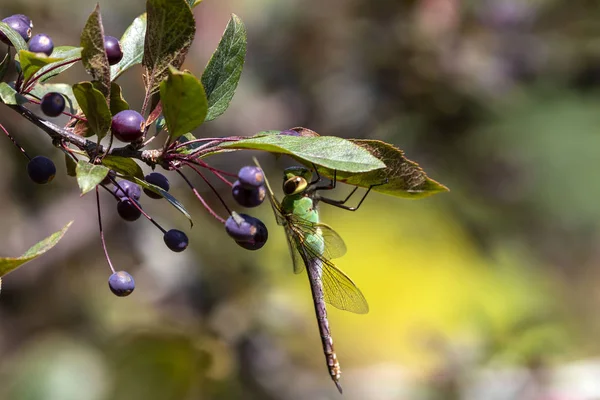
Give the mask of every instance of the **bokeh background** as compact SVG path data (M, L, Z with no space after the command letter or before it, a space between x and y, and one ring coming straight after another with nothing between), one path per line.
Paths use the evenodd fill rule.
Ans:
M600 4L587 0L420 0L206 0L194 10L198 31L185 67L200 76L232 12L240 15L248 30L248 57L236 95L227 113L197 130L197 136L251 135L261 130L305 126L325 135L380 139L394 144L452 191L419 201L372 194L356 214L322 206L322 217L346 239L349 253L336 263L356 281L370 303L370 314L356 315L330 308L329 314L347 399L600 400L600 205L600 41ZM0 255L15 256L73 219L75 224L55 249L4 279L0 301L0 399L18 400L340 399L326 371L306 277L293 274L284 236L267 205L250 211L268 224L270 240L262 250L252 253L237 247L176 176L172 176L173 192L187 207L197 222L191 231L184 218L164 202L143 199L144 208L165 226L187 231L191 242L186 253L173 254L164 246L160 232L144 219L131 224L118 219L113 198L104 192L102 206L109 251L116 266L133 274L138 287L129 298L115 298L106 285L109 272L99 241L94 196L80 197L76 182L64 173L63 157L43 133L4 108L0 120L31 153L53 157L60 173L50 186L39 187L27 180L24 160L7 139L0 142ZM1 0L0 17L24 12L34 20L34 33L48 33L59 45L77 45L83 24L96 3L90 0ZM144 9L143 1L100 0L106 33L118 37ZM133 68L118 80L130 105L139 108L142 98L141 68ZM251 161L252 152L240 152L210 158L214 166L233 172ZM259 154L273 183L290 160ZM59 79L69 83L88 79L80 66ZM222 214L216 199L201 181L195 181L201 193ZM226 186L216 183L224 198L234 205ZM342 197L351 188L342 186L335 194Z

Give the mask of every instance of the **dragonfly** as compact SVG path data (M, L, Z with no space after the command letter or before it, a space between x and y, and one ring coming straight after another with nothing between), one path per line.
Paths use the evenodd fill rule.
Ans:
M281 202L277 200L265 176L265 181L269 198L278 224L284 227L295 273L300 274L306 269L310 285L313 301L327 366L330 376L341 394L342 388L340 383L341 369L334 349L325 302L339 309L361 314L368 313L369 307L364 295L352 280L330 260L343 256L346 252L346 247L342 238L329 226L320 222L317 204L322 202L351 211L356 211L375 185L369 187L357 206L349 208L346 204L356 191L358 186L343 200L335 200L323 196L318 192L336 188L336 171L333 178L327 185L321 185L322 179L315 166L316 179L312 181L313 171L305 166L295 166L284 169L283 186L284 197ZM260 167L256 158L255 163Z

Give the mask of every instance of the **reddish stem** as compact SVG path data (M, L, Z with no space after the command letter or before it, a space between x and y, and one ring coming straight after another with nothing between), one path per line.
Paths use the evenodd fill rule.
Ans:
M28 160L31 160L31 158L26 152L18 143L9 133L1 123L0 125L0 129L4 131L4 132L12 142L24 155Z
M24 88L23 92L26 93L33 89L29 87L33 85L33 84L45 75L46 75L52 71L63 66L77 62L81 60L81 58L80 57L75 59L61 63L58 64L38 75L34 75L34 76L30 78L30 80L24 83L25 88Z
M216 219L221 223L224 224L225 220L215 213L212 209L205 201L202 197L197 190L184 174L178 169L176 171L186 182L196 196L208 212Z
M100 234L101 241L102 245L105 255L107 261L112 272L115 273L115 270L109 257L107 249L103 232L100 203L98 186L96 186L96 198L97 204L98 218Z

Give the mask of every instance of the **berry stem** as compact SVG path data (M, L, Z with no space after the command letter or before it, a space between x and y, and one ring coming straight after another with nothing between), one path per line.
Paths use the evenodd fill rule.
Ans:
M132 204L152 223L164 234L167 232L164 228L149 215L141 208L135 199L131 198L123 188L119 184L115 179L111 177L111 182L120 189L122 193L125 193ZM120 202L120 198L116 194L104 186L103 187L107 190Z
M72 118L74 118L81 121L87 122L87 119L83 117L69 113L69 112L64 111L61 113ZM30 102L36 104L41 104L41 102L38 97L30 93L26 93L26 96L30 96L38 100L29 99Z
M107 249L103 232L102 222L101 215L101 211L98 186L96 186L96 198L97 204L98 218L100 234L102 245L105 255L107 261L112 272L115 273L115 270L109 257Z
M4 131L4 132L12 142L24 155L28 160L31 160L31 158L27 153L18 143L9 133L1 123L0 125L0 129Z
M225 223L225 220L215 213L212 209L205 201L202 197L197 190L185 175L178 169L176 169L176 171L186 182L196 196L208 212L216 219L223 224ZM231 213L229 209L227 210Z
M224 177L223 175L231 176L232 177L236 177L236 175L231 173L214 168L209 165L205 162L200 160L184 160L184 163L189 163L205 168L209 170L222 181L232 188L233 184Z
M201 177L214 193L218 198L223 206L227 210L228 214L231 214L231 211L218 192L214 187L202 173L199 169L198 169L192 164L185 162L183 163L193 170Z
M238 138L233 139L231 138L199 138L193 140L182 143L172 145L169 150L176 150L180 148L185 147L191 144L204 142L211 141L218 143L229 141L236 141L240 139Z
M78 58L63 62L56 65L43 72L38 75L35 75L28 80L28 81L24 83L24 87L25 87L23 91L25 93L29 93L33 88L33 84L44 76L48 74L54 70L66 65L68 65L76 62L81 61L81 57L78 57Z

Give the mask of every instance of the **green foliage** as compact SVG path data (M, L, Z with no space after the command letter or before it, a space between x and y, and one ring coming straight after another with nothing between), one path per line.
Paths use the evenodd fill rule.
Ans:
M200 81L190 73L181 72L171 67L167 79L160 84L160 94L164 116L171 140L174 140L196 128L204 122L207 112L208 105L205 93L202 85Z
M4 57L2 61L1 63L0 61L0 81L4 77L12 60L12 58L10 52L7 52Z
M115 80L124 72L133 66L141 63L144 53L144 41L146 33L147 21L146 12L135 19L131 25L126 30L120 40L120 44L123 52L123 58L116 64L110 67L111 73L111 80Z
M65 154L65 160L67 175L72 177L76 177L77 175L76 171L77 165L74 160L69 154Z
M123 97L121 87L115 82L111 82L110 99L110 111L113 116L119 112L130 108L128 103Z
M38 54L25 50L21 50L18 54L21 67L23 74L24 81L27 82L33 77L35 73L39 71L44 67L57 62L63 61L63 58L49 57L43 54Z
M191 45L195 32L195 21L189 5L183 0L147 0L147 27L144 45L144 53L142 63L145 70L144 79L147 95L151 95L159 90L159 85L168 75L170 65L176 68L180 68Z
M0 82L0 99L4 104L11 105L18 105L23 104L28 102L28 100L18 93L8 84L4 82Z
M110 129L112 117L111 113L103 93L96 89L91 82L83 82L73 85L73 93L87 120L87 124L94 134L98 136L98 141L105 137Z
M208 100L208 114L205 120L210 121L215 119L226 111L233 96L241 75L245 58L247 45L246 30L244 25L237 15L233 14L227 26L215 53L212 56L202 76L202 81Z
M39 81L44 82L61 73L76 64L76 61L81 58L82 47L64 46L55 47L51 56L54 58L60 58L62 61L45 66L40 70L38 75L43 77ZM61 63L61 66L56 66ZM51 68L52 70L48 72Z
M100 165L95 165L90 163L86 161L81 160L77 163L76 170L76 175L78 184L81 190L81 194L83 195L92 190L99 184L102 182L107 175L109 171L107 167Z
M17 32L4 22L0 21L0 29L12 44L15 49L18 52L22 50L27 50L28 46L24 40Z
M82 50L81 54L82 62L87 72L92 76L94 80L100 82L99 90L107 100L110 95L110 88L111 76L110 67L104 46L104 32L98 3L94 10L90 15L86 23L81 36L81 44Z
M112 170L123 175L137 178L143 180L144 176L143 172L139 165L132 159L130 158L108 155L102 159L102 164Z

